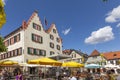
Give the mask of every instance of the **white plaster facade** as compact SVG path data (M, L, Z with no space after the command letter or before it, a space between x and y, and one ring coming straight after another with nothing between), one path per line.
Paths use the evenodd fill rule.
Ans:
M98 56L94 56L88 57L87 62L86 60L86 64L90 64L93 63L103 65L104 65L108 62L107 61L104 57L103 59L100 55ZM103 64L101 64L101 63L102 63Z
M71 56L72 57L64 60L65 61L72 61L70 60L80 63L84 63L85 62L87 58L87 54L85 54L77 50L73 50L75 49L71 50L73 49L69 50L64 50L63 53L64 54ZM66 51L68 52L65 52ZM86 56L85 57L85 55L86 55Z
M21 63L22 62L26 62L27 60L36 59L41 57L45 57L43 56L31 54L28 54L28 47L29 47L37 49L44 50L46 51L46 55L44 56L48 56L46 57L50 56L50 51L52 51L56 54L61 54L62 52L62 41L60 37L56 28L55 24L52 24L48 30L44 30L39 17L37 12L34 12L28 21L29 22L25 22L25 20L22 24L21 28L17 31L11 32L13 33L8 34L4 41L6 41L17 34L20 34L20 41L17 42L11 45L7 46L8 50L8 52L12 50L14 50L18 48L22 48L22 54L16 56L3 58L0 55L0 59L3 60L12 60L17 61ZM42 43L39 43L32 41L32 34L35 34L42 37ZM40 26L41 28L41 30L40 31L33 28L33 23L34 23ZM52 42L54 44L54 48L51 48L50 46L50 42ZM53 35L54 39L52 40L50 39L50 35ZM60 49L58 50L56 47L58 44ZM53 32L53 29L56 30L56 33ZM59 42L56 40L58 37L59 41ZM3 55L7 53L5 53L0 54Z

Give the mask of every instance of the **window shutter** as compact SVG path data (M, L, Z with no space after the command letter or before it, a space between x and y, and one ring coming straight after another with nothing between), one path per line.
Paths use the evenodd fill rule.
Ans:
M28 54L30 54L30 48L28 48Z
M37 53L35 48L34 51L35 56Z
M34 40L34 34L32 34L32 40Z

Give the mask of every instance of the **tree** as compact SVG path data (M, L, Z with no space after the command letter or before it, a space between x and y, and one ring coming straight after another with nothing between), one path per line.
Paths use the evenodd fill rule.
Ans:
M0 0L0 29L6 22L6 15L4 11L4 2L3 4L2 0Z
M3 36L0 36L0 53L3 52L7 52L7 47L5 46L3 41L5 40L1 37Z

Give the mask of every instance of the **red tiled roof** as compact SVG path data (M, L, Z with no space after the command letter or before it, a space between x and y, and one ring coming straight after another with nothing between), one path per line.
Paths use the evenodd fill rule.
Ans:
M101 54L96 50L96 49L89 55L92 56L97 56Z
M72 51L68 49L66 50L61 51L64 53L62 54L70 54L71 52Z
M116 51L114 52L107 52L103 53L104 57L109 60L114 59L119 59L120 57L120 51Z
M38 12L36 11L34 11L32 15L30 17L27 22L27 25L29 25L31 21L34 17L35 16L37 15L39 19L40 24L41 23L40 19L38 15Z

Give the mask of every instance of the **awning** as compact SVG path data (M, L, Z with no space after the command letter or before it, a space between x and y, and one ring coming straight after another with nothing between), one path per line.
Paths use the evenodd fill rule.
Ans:
M56 54L48 57L54 59L56 60L59 60L69 58L71 58L71 56L63 54Z

